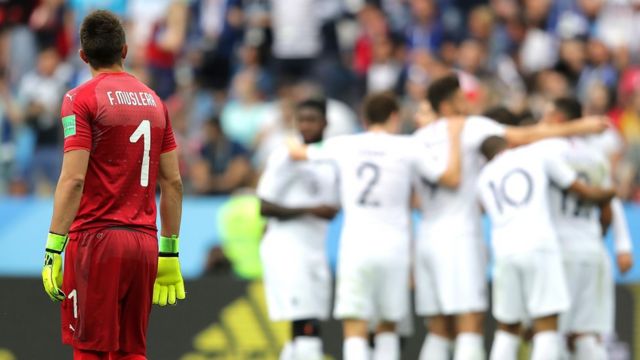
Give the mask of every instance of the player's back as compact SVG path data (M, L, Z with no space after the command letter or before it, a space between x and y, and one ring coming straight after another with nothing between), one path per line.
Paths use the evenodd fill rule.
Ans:
M598 207L594 204L579 200L576 196L556 187L551 191L551 205L552 217L556 226L561 245L564 249L576 252L587 252L599 254L604 246L601 240L602 234ZM599 148L593 146L591 139L578 137L573 137L566 139L556 139L545 141L546 146L563 158L572 169L576 171L578 178L589 184L601 187L610 184L608 161Z
M481 238L481 214L475 202L477 189L476 184L480 170L484 162L479 152L479 148L483 140L491 135L502 135L504 131L503 127L491 119L475 116L466 118L464 128L461 135L462 168L460 185L455 189L440 186L421 178L417 185L417 192L420 197L422 214L421 225L422 238L435 241L444 241L448 238ZM443 164L448 160L449 152L449 143L446 120L441 119L417 131L414 135L417 140L428 148L434 156L433 161Z
M558 250L557 236L552 223L549 206L549 196L551 180L542 145L539 143L505 151L498 155L482 169L478 182L478 187L482 204L490 218L492 227L492 246L496 256L502 256L536 250ZM562 185L566 186L567 179Z
M410 218L410 200L411 180L416 170L416 160L420 150L417 143L410 137L383 133L366 132L361 134L337 137L329 140L331 149L338 166L340 182L340 200L345 217L342 238L350 242L361 244L366 247L387 244L391 245L408 243Z
M155 191L161 153L174 150L175 144L166 109L156 94L129 73L101 73L93 79L66 94L62 111L65 134L65 151L83 149L91 151L80 208L70 231L77 231L103 227L125 226L156 234L156 214Z

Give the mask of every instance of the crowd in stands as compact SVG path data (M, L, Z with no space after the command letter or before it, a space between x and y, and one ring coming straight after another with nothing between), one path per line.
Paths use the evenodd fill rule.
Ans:
M129 50L126 68L149 85L166 102L179 145L186 190L192 194L227 194L254 184L270 151L293 133L292 110L297 102L313 95L328 98L329 135L358 132L360 102L368 92L391 90L403 100L403 131L410 134L416 127L415 114L430 82L455 68L475 113L508 114L513 122L531 122L540 119L549 100L566 94L579 97L588 115L609 115L613 125L608 142L621 197L640 202L640 39L640 0L156 0L0 0L0 195L50 195L55 186L62 157L62 127L60 123L60 105L65 92L87 80L91 75L77 55L79 22L93 9L102 8L120 15L126 27Z

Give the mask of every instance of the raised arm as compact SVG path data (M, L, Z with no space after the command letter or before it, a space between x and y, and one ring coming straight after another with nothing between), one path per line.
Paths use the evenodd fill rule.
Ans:
M459 186L461 179L462 167L461 134L465 124L465 120L462 118L453 118L447 120L449 140L449 156L447 166L441 177L440 177L438 182L443 185L451 188L455 188Z
M564 123L552 124L542 122L534 125L518 127L506 127L505 137L511 146L516 146L523 145L551 137L562 137L578 135L583 135L599 133L605 130L608 125L606 118L597 116L591 116L578 120Z

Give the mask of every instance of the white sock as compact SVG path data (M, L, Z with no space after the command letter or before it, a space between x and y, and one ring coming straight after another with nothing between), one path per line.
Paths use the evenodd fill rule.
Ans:
M290 341L285 344L281 351L279 358L279 360L294 360L294 355L293 350L294 352L293 342Z
M344 340L343 347L343 360L370 360L370 350L368 342L366 339L359 337L349 337Z
M456 338L454 354L454 360L484 360L486 356L483 343L483 338L481 334L475 333L467 332L465 333L460 333Z
M452 345L452 341L445 337L433 334L428 334L425 338L420 353L419 360L448 360L451 351Z
M581 360L606 360L607 358L605 349L603 345L597 338L595 335L587 335L583 336L579 336L575 341L575 349L574 358Z
M391 332L385 332L375 335L375 345L373 353L373 360L396 360L400 359L400 340L398 334Z
M560 358L560 337L556 331L544 331L538 333L534 335L533 340L533 349L531 357L531 360L556 360Z
M319 337L305 336L297 336L294 340L294 360L323 360L323 355L322 342Z
M517 359L518 352L520 340L520 337L505 331L497 330L495 334L491 350L490 356L490 360L513 360Z

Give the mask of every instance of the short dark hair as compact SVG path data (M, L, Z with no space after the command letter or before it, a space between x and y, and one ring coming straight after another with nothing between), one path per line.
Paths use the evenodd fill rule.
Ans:
M304 108L310 108L315 110L321 113L322 117L326 119L327 105L327 101L323 98L309 98L298 103L296 109L300 110Z
M80 39L81 47L84 52L91 67L95 69L112 66L116 64L120 64L122 60L122 50L126 43L125 32L123 27L120 21L116 15L106 10L96 10L86 16L82 23L80 30Z
M494 120L503 125L512 126L519 126L520 119L512 112L507 108L503 106L494 106L485 111L483 114L486 117Z
M399 112L399 105L394 95L388 92L384 92L380 93L375 93L367 96L364 102L363 109L365 120L368 124L383 124L387 122L392 114Z
M572 97L562 97L554 100L553 105L556 110L561 112L565 116L568 121L578 119L582 117L582 106L580 102L576 98Z
M492 160L498 153L507 148L507 142L504 137L496 136L490 136L485 139L482 143L480 147L480 152L484 155L487 160Z
M436 80L430 85L427 91L427 98L431 105L434 110L438 113L440 112L440 107L441 103L448 100L453 97L456 92L460 89L460 85L459 80L456 74L451 74Z

